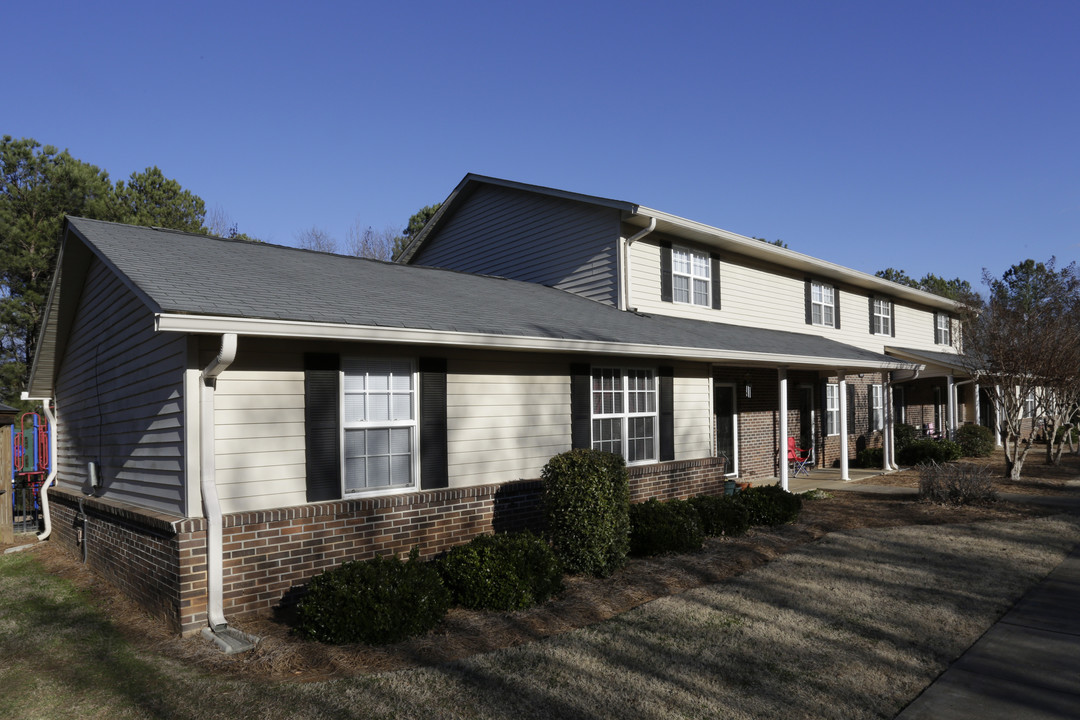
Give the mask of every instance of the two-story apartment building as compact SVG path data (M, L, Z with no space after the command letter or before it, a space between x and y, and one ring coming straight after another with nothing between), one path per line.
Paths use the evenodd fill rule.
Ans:
M818 464L846 463L858 445L887 443L889 422L896 416L913 423L975 417L971 397L957 393L949 302L851 269L632 204L470 175L463 180L398 264L74 218L68 220L28 392L55 404L57 459L46 532L185 632L226 625L225 614L266 611L315 574L342 561L419 548L428 556L481 532L536 526L540 470L551 456L575 447L597 447L626 457L634 499L681 497L719 490L725 474L762 479L786 473L780 450L789 434L815 449Z

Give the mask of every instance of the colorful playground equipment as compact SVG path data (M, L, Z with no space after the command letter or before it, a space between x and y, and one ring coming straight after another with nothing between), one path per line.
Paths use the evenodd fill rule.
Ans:
M28 412L21 415L12 434L12 497L15 532L34 532L38 531L41 514L40 488L49 473L52 460L50 456L50 439L51 427L47 420L36 413Z

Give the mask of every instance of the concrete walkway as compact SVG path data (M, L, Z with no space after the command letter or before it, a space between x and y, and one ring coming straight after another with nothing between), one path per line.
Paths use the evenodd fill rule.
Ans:
M1080 717L1080 545L1064 561L1028 593L898 715L895 720L1073 720ZM789 478L789 487L794 493L816 488L825 490L917 495L914 488L851 484L829 477L829 470L817 470L808 477ZM1034 503L1080 513L1080 498L1003 493L998 496L1011 501Z

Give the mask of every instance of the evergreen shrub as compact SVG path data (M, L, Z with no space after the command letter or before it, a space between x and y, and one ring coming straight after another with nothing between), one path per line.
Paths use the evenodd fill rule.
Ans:
M920 431L912 425L903 423L899 423L894 426L893 438L895 443L895 450L898 458L903 449L922 436Z
M883 465L884 452L883 448L866 448L857 452L855 463L857 467L864 468L881 468Z
M942 464L958 460L962 455L960 444L949 440L937 440L930 438L920 438L913 441L901 450L898 450L897 460L901 465L912 466L930 463Z
M451 549L436 559L435 564L455 604L468 608L507 611L523 609L542 602L562 588L562 574L558 560L547 542L529 531L525 532L477 536L468 543Z
M332 644L358 643L381 644L395 642L428 631L442 620L450 606L450 596L433 565L418 561L418 550L414 549L406 563L390 557L378 557L371 560L348 562L318 575L308 583L307 593L297 604L298 633L309 639Z
M744 535L750 526L748 510L733 496L712 496L704 495L693 498L689 501L698 512L701 519L702 527L706 537L728 536L730 537Z
M629 549L629 481L622 456L590 449L576 449L552 457L542 470L543 496L547 536L565 571L603 576L624 565Z
M630 551L632 555L639 556L655 555L668 552L688 552L701 549L704 541L704 534L700 517L697 510L689 501L677 500L661 502L654 498L642 503L630 505Z
M798 495L786 491L778 484L763 486L753 486L735 495L736 500L748 511L751 526L771 526L795 522L798 517L802 507L802 498Z
M960 445L961 457L987 457L992 454L994 447L993 431L989 428L980 425L970 424L961 426L956 432L956 442Z

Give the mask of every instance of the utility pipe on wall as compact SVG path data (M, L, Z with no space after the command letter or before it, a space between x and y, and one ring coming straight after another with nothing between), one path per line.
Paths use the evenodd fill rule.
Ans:
M38 400L42 401L49 427L49 441L50 471L39 491L44 526L42 532L37 535L39 542L47 539L51 533L51 518L48 503L47 490L54 485L58 473L57 452L57 434L55 413L50 406L52 398L30 398L27 392L22 392L21 400Z

